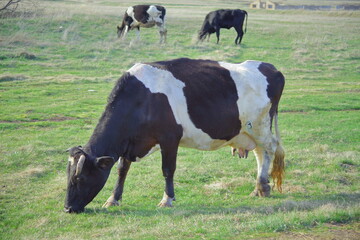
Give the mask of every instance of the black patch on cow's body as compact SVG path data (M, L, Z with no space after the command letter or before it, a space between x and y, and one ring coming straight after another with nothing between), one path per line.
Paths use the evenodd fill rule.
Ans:
M147 12L148 8L149 10L150 5L135 5L137 6L133 6L134 16L135 19L139 22L146 24L149 18L149 14Z
M271 108L269 113L272 121L274 114L277 113L278 109L278 105L281 97L285 82L285 79L282 73L275 68L272 64L264 62L260 64L258 68L261 73L265 76L268 83L267 91L267 95L269 98L272 104Z
M167 138L173 138L180 139L182 135L182 130L181 126L177 124L166 95L161 93L151 93L149 89L145 87L143 83L133 76L126 72L119 80L115 86L109 97L108 104L89 142L89 145L97 146L96 155L102 155L109 152L116 152L116 155L123 157L131 161L135 161L137 157L144 157L156 144L160 144L167 141Z
M183 58L169 61L150 63L151 66L171 72L175 78L185 83L183 91L186 98L188 111L190 118L196 127L209 135L213 139L229 140L238 134L241 128L241 123L239 119L239 113L237 105L238 96L236 86L228 70L220 66L218 62L207 60L194 60Z

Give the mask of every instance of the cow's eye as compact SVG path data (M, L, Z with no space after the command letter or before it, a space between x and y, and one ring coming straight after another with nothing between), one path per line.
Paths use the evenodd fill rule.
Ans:
M72 178L72 182L75 184L80 183L84 181L83 179L85 179L81 176L75 176Z
M77 178L76 176L76 181L79 182L83 182L84 181L84 177L80 176L78 176Z

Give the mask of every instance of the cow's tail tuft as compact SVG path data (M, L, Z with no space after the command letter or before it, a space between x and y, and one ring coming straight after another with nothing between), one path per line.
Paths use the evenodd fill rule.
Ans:
M277 141L277 147L275 153L272 170L270 175L274 181L274 185L273 189L276 185L277 190L281 193L282 191L282 183L285 173L285 160L284 162L285 157L285 153L283 148L281 144L281 140L279 131L278 126L278 112L276 111L274 115L274 120L275 130Z

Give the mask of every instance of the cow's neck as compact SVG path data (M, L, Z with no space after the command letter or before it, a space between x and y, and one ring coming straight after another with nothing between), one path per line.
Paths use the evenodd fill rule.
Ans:
M121 117L113 112L116 111L109 111L105 110L96 127L89 141L85 147L85 150L94 157L109 156L113 157L116 161L123 154L126 149L127 144L129 137L126 130L120 128L125 125L121 123Z

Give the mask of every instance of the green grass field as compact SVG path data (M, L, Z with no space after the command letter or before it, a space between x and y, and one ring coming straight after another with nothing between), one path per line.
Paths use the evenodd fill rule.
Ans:
M307 237L317 239L360 239L360 211L360 12L342 11L321 12L317 11L279 11L249 10L247 3L229 0L223 1L188 0L175 3L171 1L158 1L168 9L167 25L169 41L164 45L158 45L159 36L156 29L142 29L141 41L134 43L135 33L131 32L123 43L116 38L116 26L127 6L141 2L110 1L43 1L33 16L4 18L0 21L0 239L263 239L303 239ZM163 195L164 181L162 176L160 154L155 153L139 163L132 164L126 183L122 206L105 209L101 207L112 192L117 176L115 166L105 187L82 214L67 214L63 212L66 184L67 148L86 144L106 104L107 97L118 78L135 63L172 59L180 57L208 59L237 63L249 59L271 62L285 75L286 84L279 108L279 124L286 155L286 175L282 194L274 190L269 198L249 197L254 187L256 175L256 161L252 152L247 160L231 157L229 147L209 153L180 147L175 178L176 201L170 210L155 207ZM222 30L220 44L215 44L215 35L207 42L196 44L196 36L205 14L219 8L242 8L249 12L247 32L240 47L234 45L235 30Z

